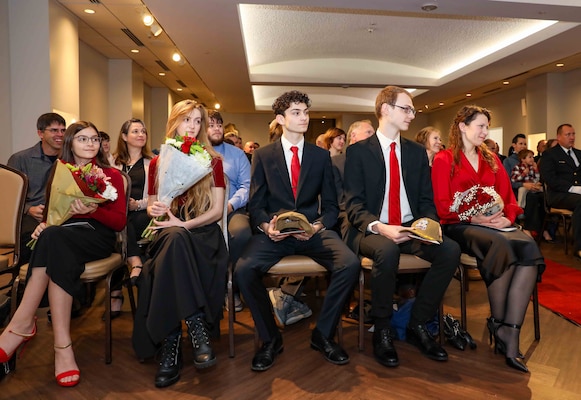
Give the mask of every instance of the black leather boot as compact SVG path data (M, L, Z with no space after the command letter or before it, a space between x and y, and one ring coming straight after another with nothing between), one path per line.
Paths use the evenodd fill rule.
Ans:
M190 318L185 321L188 329L188 333L192 342L194 357L194 366L199 369L207 368L216 364L216 357L212 349L208 329L206 323L202 315Z
M182 367L181 336L181 332L172 334L164 339L162 343L160 366L155 377L155 386L159 388L170 386L178 381L180 377L180 371Z

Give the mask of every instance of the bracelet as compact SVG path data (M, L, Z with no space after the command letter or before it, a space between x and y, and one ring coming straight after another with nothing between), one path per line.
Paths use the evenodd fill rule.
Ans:
M139 202L137 205L136 211L140 211L141 210L141 206Z

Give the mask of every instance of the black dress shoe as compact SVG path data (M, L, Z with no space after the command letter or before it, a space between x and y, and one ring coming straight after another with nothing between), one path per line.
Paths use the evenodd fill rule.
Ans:
M426 329L425 325L419 324L420 325L408 326L406 330L406 341L409 343L414 345L419 348L423 355L431 359L438 361L447 361L448 356L445 350L434 340Z
M265 371L272 367L273 364L277 355L281 353L284 349L282 339L282 337L279 333L271 342L267 342L263 344L261 348L256 353L252 361L251 369L255 371Z
M311 344L311 348L319 351L322 353L326 360L334 364L339 365L347 364L349 361L349 357L345 351L337 344L332 340L327 338L316 328L312 331Z
M398 356L395 348L393 344L393 337L390 329L376 329L373 334L373 350L375 359L381 364L388 367L397 367L399 364Z

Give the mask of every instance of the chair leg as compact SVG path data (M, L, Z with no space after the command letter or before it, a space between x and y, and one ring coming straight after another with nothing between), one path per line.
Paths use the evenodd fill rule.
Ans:
M463 265L459 265L458 270L459 274L460 288L460 297L461 305L460 303L461 311L461 325L462 329L467 330L467 312L466 310L467 306L466 302L467 292L467 275Z
M569 254L568 253L568 246L569 242L568 235L568 229L566 217L563 215L561 215L562 220L563 224L564 237L565 245L565 255Z
M112 341L111 306L111 300L110 302L111 294L111 280L113 271L107 275L106 282L105 310L105 363L109 365L112 361Z
M540 320L539 311L538 290L537 285L536 283L533 292L533 308L534 322L535 336L535 340L540 340Z
M234 336L234 327L235 313L234 304L233 281L233 273L232 269L233 267L231 263L229 263L228 268L227 294L228 310L228 320L229 342L229 357L231 358L235 357Z
M364 278L364 272L362 268L359 277L359 319L358 323L359 335L359 342L358 346L360 351L364 351Z

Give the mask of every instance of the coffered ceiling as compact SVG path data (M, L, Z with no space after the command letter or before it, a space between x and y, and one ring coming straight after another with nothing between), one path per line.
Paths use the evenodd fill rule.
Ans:
M313 111L327 113L356 112L372 112L375 97L379 88L392 84L414 89L415 105L426 112L453 105L471 95L473 99L523 84L528 78L542 73L557 72L581 67L581 7L578 0L537 1L533 0L441 0L435 1L367 0L255 1L244 3L227 0L57 0L80 18L80 39L108 58L131 58L144 69L147 84L153 87L167 87L184 97L195 97L209 107L219 102L226 113L245 113L269 110L273 99L286 90L297 89L307 92L313 101ZM144 12L150 12L164 31L157 37L141 21ZM176 63L170 58L175 50L185 58L185 63ZM87 8L94 9L94 14L84 13Z

